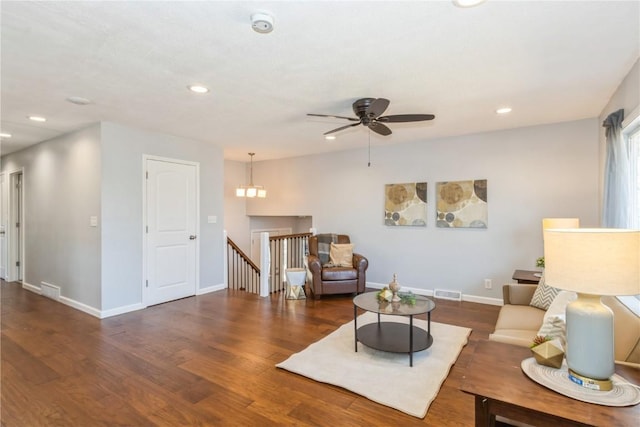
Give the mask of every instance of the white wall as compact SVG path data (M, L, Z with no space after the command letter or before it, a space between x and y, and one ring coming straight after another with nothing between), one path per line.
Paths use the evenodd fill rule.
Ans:
M198 239L200 246L200 266L199 289L223 285L223 226L224 222L223 191L224 174L222 150L214 145L131 128L107 122L102 124L102 215L104 219L102 230L102 310L110 310L142 303L143 198L143 154L200 162L200 235ZM206 219L210 215L217 216L217 223L209 224Z
M480 297L501 298L501 285L510 281L514 269L533 269L536 258L542 255L541 219L545 217L579 217L583 226L596 226L598 222L598 120L589 119L578 121L397 145L389 144L372 148L372 166L368 169L366 149L254 163L254 173L269 190L267 199L247 202L247 214L252 215L311 215L318 232L349 233L357 250L368 257L370 264L366 281L386 285L396 272L401 285L428 290L436 288L457 290ZM488 230L435 228L435 182L486 178L488 182ZM389 227L383 224L384 184L428 181L428 224L427 228ZM486 277L493 280L493 290L484 290L483 281Z
M224 208L225 216L224 227L229 237L248 255L250 254L250 223L249 218L246 213L246 199L235 197L235 189L240 185L246 185L249 181L246 163L228 160L224 160Z
M90 227L90 216L100 216L100 126L96 125L44 142L2 158L2 169L5 173L24 167L23 184L25 223L25 260L24 283L39 288L43 281L60 287L62 296L94 308L99 308L101 304L100 279L100 227Z

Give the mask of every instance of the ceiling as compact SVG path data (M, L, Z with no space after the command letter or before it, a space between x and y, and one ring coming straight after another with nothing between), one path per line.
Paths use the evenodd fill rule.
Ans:
M1 130L13 136L1 139L3 155L102 120L206 142L223 147L225 159L248 161L248 151L256 152L255 161L366 147L370 136L372 145L392 145L495 130L597 117L640 55L640 1L504 1L490 0L474 8L458 8L450 1L400 1L158 2L135 1L121 2L1 2ZM307 117L306 112L352 116L351 103L361 97L386 98L392 101L385 114L423 113L437 115L431 122L389 124L394 134L382 137L360 126L338 133L335 141L325 141L322 133L350 122L339 119ZM251 29L250 14L265 11L274 17L274 32L261 35ZM196 83L210 88L208 94L192 94L186 86ZM65 100L70 97L86 97L92 103L80 107ZM495 109L504 105L514 108L509 115L496 115ZM46 116L44 124L29 121L27 115Z

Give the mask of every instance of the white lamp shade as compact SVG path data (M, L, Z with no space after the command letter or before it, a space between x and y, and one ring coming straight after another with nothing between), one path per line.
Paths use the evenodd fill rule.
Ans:
M640 230L575 228L573 229L544 229L545 280L548 285L566 290L595 295L640 295Z
M245 197L245 189L241 187L238 187L236 190L236 196L239 197Z
M266 190L264 189L259 189L258 188L257 197L261 198L265 198L266 196Z
M545 218L542 220L543 226L543 230L549 229L566 228L579 228L580 224L579 223L579 218Z

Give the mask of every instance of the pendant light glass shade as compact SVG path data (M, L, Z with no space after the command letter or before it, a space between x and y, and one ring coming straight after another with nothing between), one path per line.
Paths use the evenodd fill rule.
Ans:
M237 187L236 192L236 196L239 197L256 198L254 197L262 198L266 198L266 190L262 185L253 185L253 170L252 163L253 157L256 153L248 153L250 157L251 161L250 168L250 184L245 186L241 186Z

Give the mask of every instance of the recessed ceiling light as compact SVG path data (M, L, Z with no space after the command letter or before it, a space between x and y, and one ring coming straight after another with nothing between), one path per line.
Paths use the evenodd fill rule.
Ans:
M92 103L90 100L82 97L72 96L73 97L68 97L66 100L71 103L78 105L87 105Z
M325 138L325 140L335 140L336 138L336 136L332 135L326 135Z
M40 122L45 122L47 119L45 117L37 116L27 116L30 120Z
M487 0L452 0L455 6L463 8L468 8L477 6L486 1Z
M9 133L6 133L2 132L1 134L0 132L0 137L5 138L10 138L13 136Z
M497 115L498 114L506 114L511 112L512 110L512 108L508 107L503 107L496 110Z
M199 85L189 85L188 88L190 90L193 92L202 94L203 93L208 93L209 91L209 89L203 86Z

